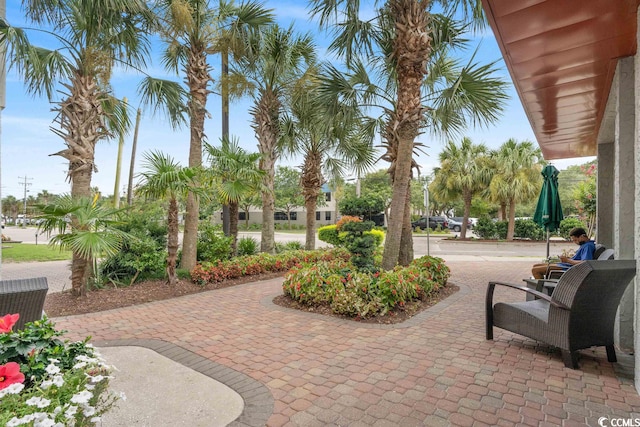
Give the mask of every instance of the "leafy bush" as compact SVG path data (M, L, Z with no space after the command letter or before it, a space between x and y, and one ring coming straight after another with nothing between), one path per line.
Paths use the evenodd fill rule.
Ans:
M381 246L383 242L385 237L385 233L383 230L377 229L372 229L372 230L365 232L365 234L369 234L373 236L377 247Z
M228 279L271 272L287 271L296 265L305 262L314 262L327 261L340 258L346 260L350 258L349 252L344 249L321 249L312 251L287 251L277 255L273 255L266 253L261 253L251 256L236 257L230 260L211 262L204 262L196 265L191 272L192 281L201 285L223 281Z
M352 316L367 317L380 315L397 306L403 306L410 301L425 297L429 293L445 285L451 272L442 259L431 257L422 257L415 260L406 268L398 267L392 271L384 271L371 274L352 270L351 265L341 261L326 263L308 263L292 268L287 274L283 283L283 292L295 300L305 304L328 303L335 313Z
M163 277L166 261L167 228L163 219L162 210L152 205L151 209L147 207L143 210L133 210L128 217L128 221L116 227L134 237L125 240L119 252L112 256L106 258L99 264L99 272L104 281L119 286L127 286L133 284L135 281L153 277Z
M482 215L478 220L474 228L474 233L478 235L482 239L495 239L497 236L497 231L495 222L487 215Z
M535 240L543 240L546 238L546 234L545 230L531 219L519 219L515 220L514 229L514 236L521 238Z
M284 243L276 242L275 245L275 249L276 253L280 253L288 251L293 251L302 250L304 249L304 245L300 242L296 241L291 241Z
M198 229L197 256L197 261L204 261L213 262L219 260L225 260L231 258L231 250L232 238L224 235L220 225L216 225L206 222L199 224Z
M318 228L318 238L322 241L331 244L336 247L340 246L341 244L338 232L336 225L329 225Z
M560 223L558 232L563 239L569 240L570 238L569 233L573 228L577 227L581 227L586 229L585 224L577 218L565 218Z
M508 231L508 221L504 220L499 221L495 222L497 237L502 240L506 239Z
M113 406L117 397L108 390L110 368L102 362L93 348L87 343L88 339L78 342L61 341L60 337L64 332L55 330L52 322L45 318L38 321L26 324L24 330L0 332L0 368L3 368L4 377L0 389L0 426L19 425L52 426L56 425L93 426L100 421L100 416ZM11 315L3 317L4 321ZM11 372L10 376L5 374Z
M237 244L237 248L238 256L253 255L258 252L259 243L255 238L251 237L243 237L238 240Z
M365 234L365 232L370 232L375 224L372 221L360 222L346 222L342 224L341 230L344 230L345 234L344 239L341 232L341 239L345 241L345 246L352 255L351 261L358 270L364 272L375 272L374 261L374 254L376 246L376 238L371 234Z

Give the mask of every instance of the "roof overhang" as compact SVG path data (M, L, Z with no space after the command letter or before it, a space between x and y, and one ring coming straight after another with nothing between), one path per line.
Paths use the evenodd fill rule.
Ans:
M596 155L598 134L603 118L618 58L634 55L636 51L636 15L640 0L482 0L483 6L515 86L544 156L547 160Z

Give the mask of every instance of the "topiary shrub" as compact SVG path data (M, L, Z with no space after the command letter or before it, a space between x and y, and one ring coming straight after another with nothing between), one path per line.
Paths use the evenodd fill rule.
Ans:
M581 227L587 229L587 228L583 222L576 218L566 218L561 221L559 227L558 234L565 239L568 240L570 239L569 233L573 228L577 227Z
M372 272L376 271L374 264L374 253L377 246L375 237L371 234L364 234L371 231L374 225L373 221L360 222L353 221L343 223L339 230L344 231L345 235L340 234L340 238L344 241L344 245L352 255L351 261L358 270L364 272Z
M336 247L342 246L338 234L337 225L328 225L318 228L318 238L322 241L331 244Z
M495 222L487 215L482 215L478 220L474 228L474 233L478 235L482 239L493 239L497 238L497 231Z

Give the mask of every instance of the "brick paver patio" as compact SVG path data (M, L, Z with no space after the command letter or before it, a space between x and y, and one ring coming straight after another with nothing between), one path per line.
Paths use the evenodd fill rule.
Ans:
M460 286L460 292L401 325L369 325L286 309L272 304L271 299L281 292L281 279L259 282L158 302L99 313L56 319L57 327L69 330L69 338L78 339L91 335L96 342L138 343L166 350L173 359L184 358L186 366L213 371L219 365L223 381L235 389L245 387L243 397L251 399L238 424L280 426L510 426L519 425L542 426L598 426L598 418L640 418L640 398L633 387L631 357L618 352L621 364L608 364L604 349L581 351L580 370L565 369L558 352L549 347L496 328L494 341L485 341L484 306L486 285L489 280L503 280L518 283L529 274L530 261L490 262L448 262L452 270L452 282ZM524 294L511 290L498 289L495 300L524 300Z

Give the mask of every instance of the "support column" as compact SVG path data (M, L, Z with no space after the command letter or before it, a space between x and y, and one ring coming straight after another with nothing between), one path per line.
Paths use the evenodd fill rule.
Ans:
M607 248L614 248L614 146L614 142L598 144L597 161L598 170L597 181L597 202L596 225L597 233L595 237L597 242L604 245Z
M634 57L627 57L619 61L617 70L618 82L618 100L616 126L616 141L614 151L615 164L614 195L614 246L616 259L635 259L635 235L634 231L635 221L635 188L634 148L636 135L635 116L635 88ZM619 307L617 323L617 343L623 351L633 352L634 344L634 316L635 292L633 284L627 288Z
M640 267L640 125L637 120L640 120L640 105L636 102L635 106L636 132L634 140L634 153L635 179L634 178L635 188L634 193L632 193L635 202L634 213L634 227L629 233L634 236L636 267L637 271ZM637 273L632 286L634 292L635 308L635 348L640 348L640 318L638 309L640 302L640 280ZM634 376L636 389L640 394L640 351L635 352L635 369ZM640 100L640 71L635 76L635 101ZM636 69L640 70L640 55L636 54L635 59ZM640 24L640 14L636 13L636 19ZM636 40L640 39L640 33L637 29Z

